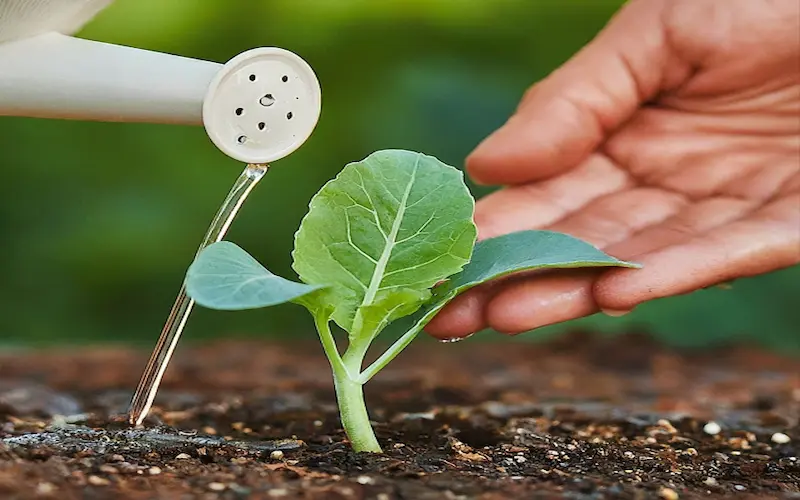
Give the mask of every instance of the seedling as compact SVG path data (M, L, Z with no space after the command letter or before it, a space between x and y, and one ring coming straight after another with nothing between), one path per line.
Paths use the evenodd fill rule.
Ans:
M363 385L394 359L447 303L470 288L516 272L548 269L610 266L639 267L610 256L584 242L564 234L548 231L522 231L476 242L477 229L473 221L474 200L464 182L463 173L430 156L402 150L387 150L374 153L362 161L349 164L315 195L296 235L292 266L302 282L294 282L272 274L236 244L222 240L201 251L187 272L186 291L201 306L221 310L244 310L292 302L303 306L312 314L325 353L331 365L342 424L355 451L382 452L371 426L363 395ZM362 367L371 342L393 321L413 314L413 326L366 368ZM347 347L342 355L331 331L331 321L347 332Z

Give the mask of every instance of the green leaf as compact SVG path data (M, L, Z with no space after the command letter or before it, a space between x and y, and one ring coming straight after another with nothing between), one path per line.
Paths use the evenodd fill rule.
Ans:
M224 241L210 245L202 250L188 270L185 284L187 295L204 307L222 310L239 310L260 308L297 300L318 290L323 287L293 282L272 274L245 251L233 243Z
M472 260L463 270L434 290L433 296L423 314L430 319L456 296L476 286L501 277L520 272L553 269L600 267L616 267L639 268L638 264L622 261L610 256L586 242L565 234L542 230L532 230L512 233L480 241L475 247Z
M404 288L394 293L383 301L374 305L365 306L360 309L360 317L362 321L362 330L368 332L373 332L373 336L377 334L394 321L414 313L423 304L432 296L429 290L420 291Z
M477 234L473 220L474 200L465 185L462 172L430 156L402 150L387 150L374 153L362 161L347 165L337 177L325 185L311 201L309 211L296 234L293 267L303 281L313 285L331 285L327 290L307 299L321 301L334 307L333 320L353 336L375 335L391 320L413 313L430 297L430 287L458 271L469 261Z

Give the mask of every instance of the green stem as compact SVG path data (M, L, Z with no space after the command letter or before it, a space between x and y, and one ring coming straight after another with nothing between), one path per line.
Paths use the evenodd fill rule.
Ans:
M381 453L382 451L372 428L364 400L362 384L346 377L340 377L334 372L334 381L342 424L354 450L358 452L366 452Z
M365 384L389 363L412 342L428 322L441 308L440 307L430 311L417 321L417 323L397 340L376 360L363 371L358 378L358 383Z
M339 353L337 346L330 329L329 320L329 316L322 314L314 314L315 325L319 335L325 354L329 361L334 372L341 371L349 377L347 370Z
M365 404L363 392L363 383L359 382L358 377L364 358L369 347L369 342L352 342L341 357L330 329L329 317L324 315L315 315L315 322L325 353L328 358L332 368L335 388L342 424L354 451L381 453L382 451L372 428Z

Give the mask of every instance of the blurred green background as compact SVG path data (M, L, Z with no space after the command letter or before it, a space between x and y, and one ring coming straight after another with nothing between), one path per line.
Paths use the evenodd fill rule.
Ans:
M118 0L80 33L82 37L221 62L255 46L280 46L302 55L318 73L324 92L322 118L312 139L294 155L278 163L245 207L228 235L277 273L289 277L292 237L314 192L345 165L383 147L420 150L457 166L477 143L506 120L526 87L558 66L596 34L622 2L613 0L216 0L181 2L157 0ZM193 253L218 205L243 167L216 151L200 127L94 123L0 118L0 229L4 235L0 247L0 328L4 344L73 343L95 341L152 344L160 331ZM589 327L607 332L648 331L674 344L691 345L742 338L778 349L800 349L800 267L766 276L739 281L729 290L713 289L648 304L624 319L594 317L524 336L525 341L556 333L566 328ZM227 313L197 309L187 328L187 337L195 340L224 335L275 335L313 337L310 319L301 307L287 306L267 310ZM488 191L472 186L477 197Z

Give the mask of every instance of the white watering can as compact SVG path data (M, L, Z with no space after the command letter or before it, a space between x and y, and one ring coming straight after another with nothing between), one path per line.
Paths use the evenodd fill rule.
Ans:
M249 164L266 164L287 156L307 140L316 126L321 111L321 93L319 83L311 67L297 55L279 48L257 48L243 52L224 64L70 37L113 0L0 0L0 115L102 121L203 125L211 141L226 155Z
M216 63L70 37L113 0L0 0L0 115L102 121L163 123L203 125L211 141L229 157L248 164L212 223L201 248L222 238L247 195L266 171L268 164L292 153L307 140L316 126L321 110L321 92L318 80L310 66L295 54L279 48L256 48L239 54L223 65ZM182 288L132 400L129 415L130 424L140 425L149 412L162 378L194 303Z

